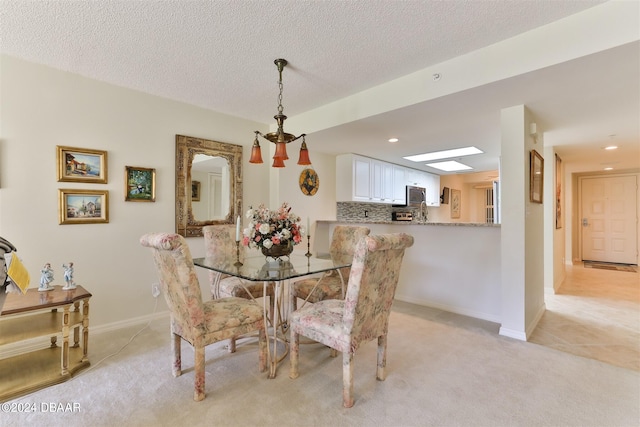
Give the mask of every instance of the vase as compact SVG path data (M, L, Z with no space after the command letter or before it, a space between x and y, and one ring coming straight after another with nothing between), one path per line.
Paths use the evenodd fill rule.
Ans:
M293 249L293 245L290 239L287 243L278 245L274 245L269 248L261 247L262 254L268 257L276 259L284 256L288 256L292 253Z

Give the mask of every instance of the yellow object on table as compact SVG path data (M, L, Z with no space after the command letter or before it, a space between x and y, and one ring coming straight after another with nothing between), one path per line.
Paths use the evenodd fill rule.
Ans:
M18 256L12 253L11 260L7 272L7 274L14 283L16 284L23 294L25 294L29 285L30 281L30 277L29 273L22 263Z

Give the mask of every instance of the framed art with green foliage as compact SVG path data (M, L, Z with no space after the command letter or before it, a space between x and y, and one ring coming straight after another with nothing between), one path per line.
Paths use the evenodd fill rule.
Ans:
M125 166L125 201L148 202L155 202L156 184L156 174L155 169L129 166Z

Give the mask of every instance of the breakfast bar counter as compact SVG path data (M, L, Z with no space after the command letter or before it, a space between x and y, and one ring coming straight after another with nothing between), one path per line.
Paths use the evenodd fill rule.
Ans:
M494 224L450 222L446 223L407 221L352 221L318 220L314 232L312 229L313 249L318 254L328 251L332 230L337 225L355 225L369 227L372 234L404 232L413 236L415 241L414 246L406 250L395 299L495 322L501 322L501 225Z

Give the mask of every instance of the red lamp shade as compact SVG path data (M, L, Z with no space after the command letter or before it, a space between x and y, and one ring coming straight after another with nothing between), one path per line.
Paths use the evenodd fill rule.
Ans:
M276 142L276 149L275 153L274 158L278 158L282 160L286 160L289 158L287 154L286 147L286 143L282 142Z
M308 149L306 145L306 142L303 141L300 151L299 156L298 165L311 165L311 161L310 161Z
M248 161L251 163L255 163L259 164L263 163L263 160L261 154L261 148L256 138L252 147L250 160Z
M278 168L282 168L286 166L285 165L284 162L282 158L276 157L274 155L274 161L272 165L272 167Z

